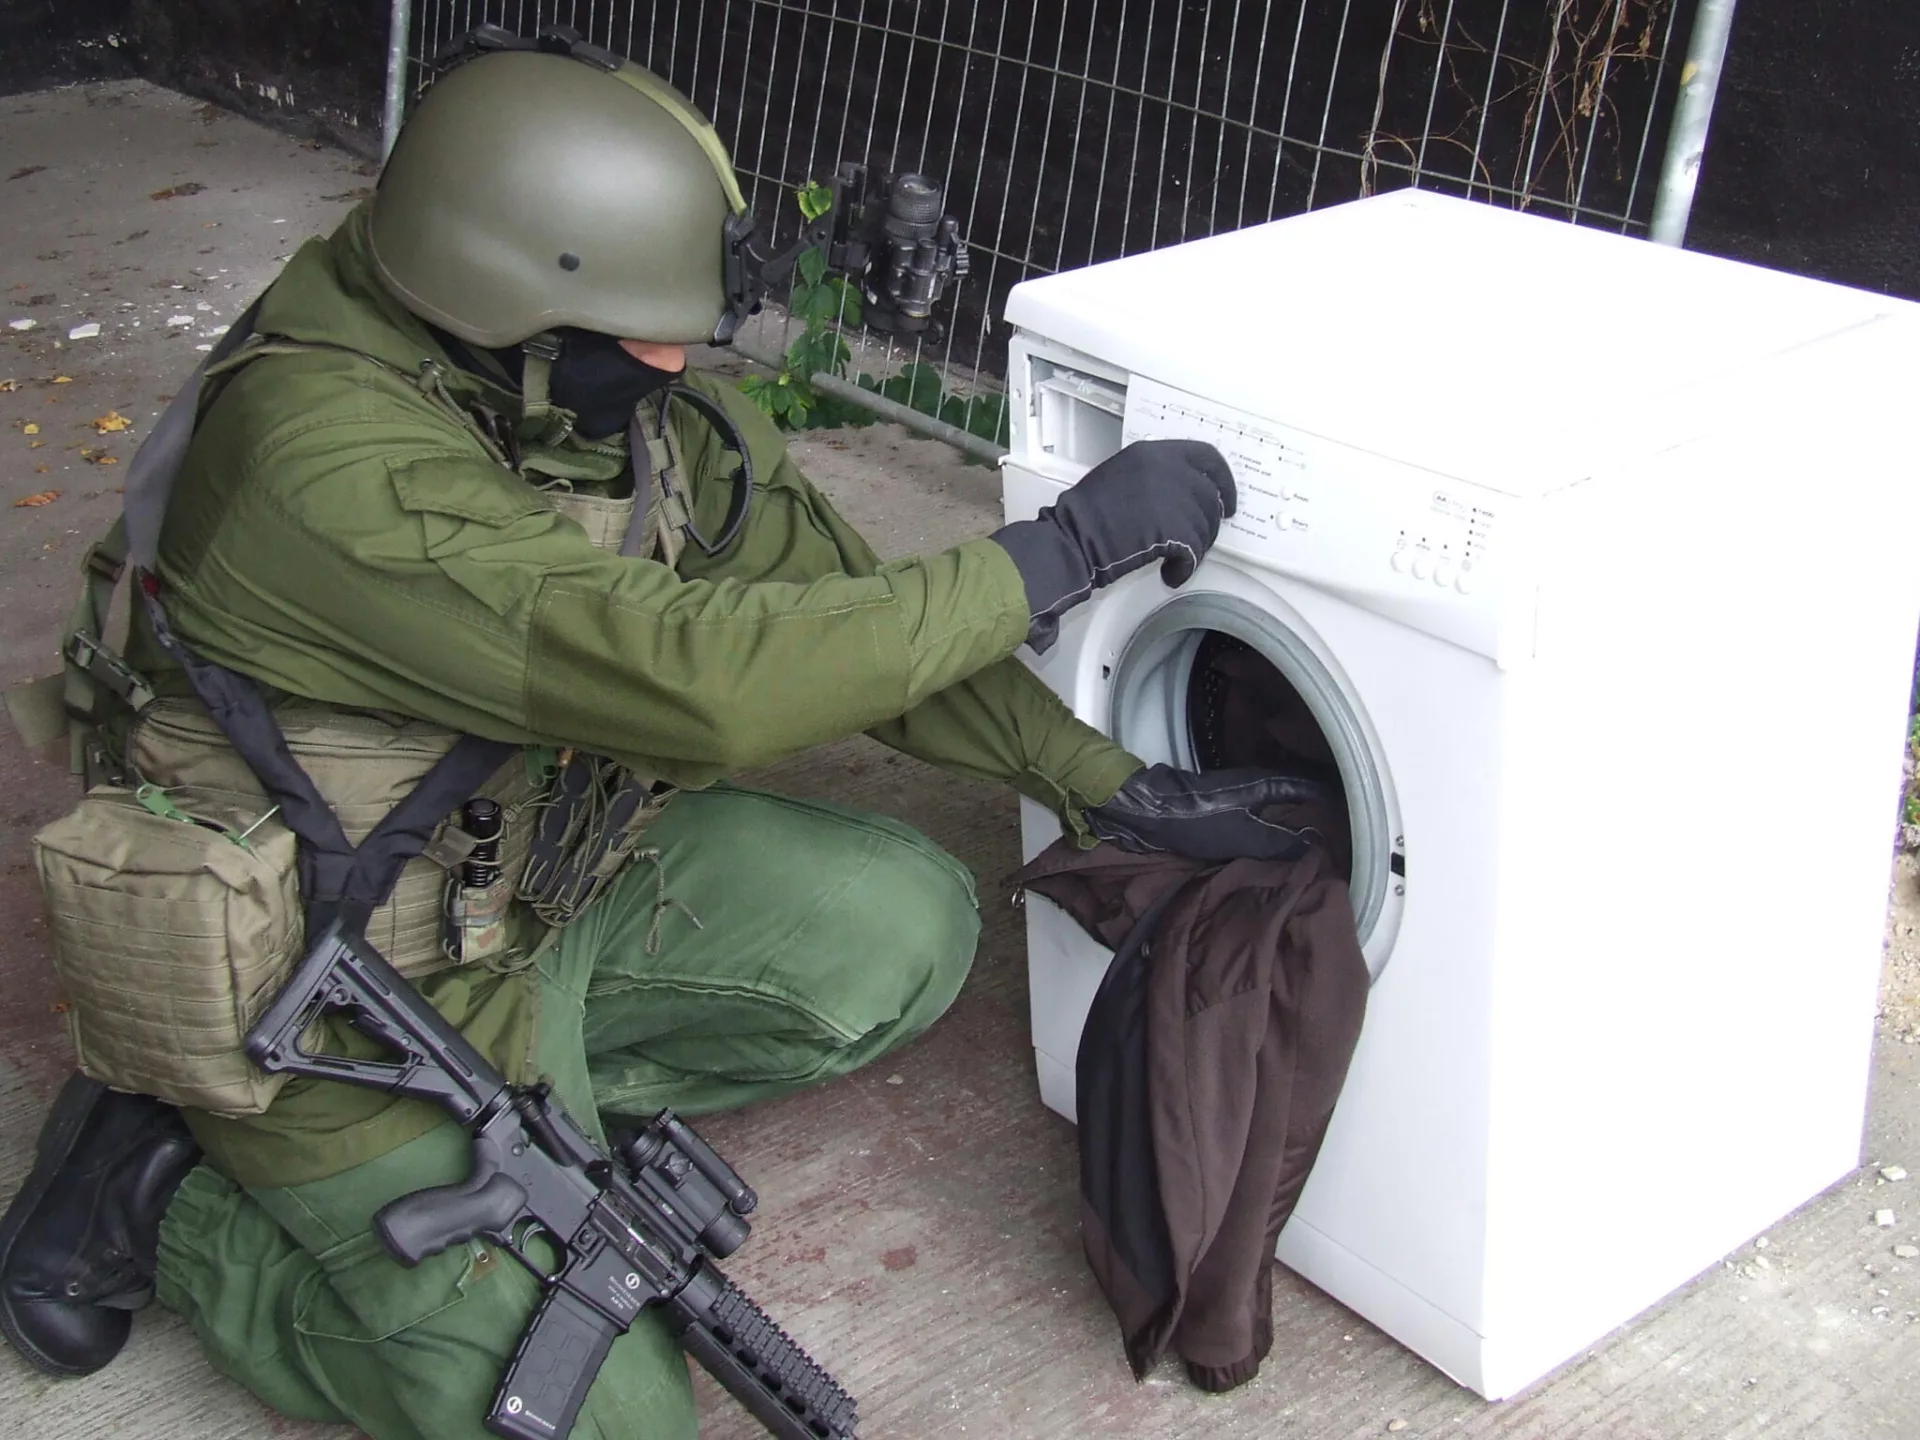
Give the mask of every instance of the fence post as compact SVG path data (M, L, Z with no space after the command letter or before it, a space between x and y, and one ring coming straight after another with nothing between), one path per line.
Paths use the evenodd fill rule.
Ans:
M1653 242L1679 246L1684 242L1737 0L1699 0L1682 74L1680 91L1666 151L1649 233Z
M390 155L405 115L407 50L411 28L412 0L392 0L382 122L381 158L383 162Z

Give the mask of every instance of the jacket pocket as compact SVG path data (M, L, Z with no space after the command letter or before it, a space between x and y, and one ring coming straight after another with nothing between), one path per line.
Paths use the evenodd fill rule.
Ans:
M550 508L540 493L520 477L500 466L470 457L430 456L392 464L389 471L400 508L411 513L433 514L503 529L520 519Z

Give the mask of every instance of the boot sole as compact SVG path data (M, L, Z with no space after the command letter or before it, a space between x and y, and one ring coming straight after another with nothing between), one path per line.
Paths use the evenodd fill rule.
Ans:
M0 1274L4 1274L18 1236L70 1154L93 1109L108 1092L108 1086L77 1073L66 1082L55 1101L41 1133L35 1166L0 1220ZM60 1377L76 1377L94 1373L95 1368L72 1367L50 1358L29 1342L20 1331L5 1289L0 1287L0 1332L26 1360L43 1372Z

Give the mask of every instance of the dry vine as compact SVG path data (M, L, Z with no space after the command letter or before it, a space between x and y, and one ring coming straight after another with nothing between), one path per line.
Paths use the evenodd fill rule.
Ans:
M1455 13L1457 0L1398 0L1381 57L1375 111L1362 150L1361 192L1372 193L1382 164L1416 175L1434 167L1422 164L1426 148L1437 144L1467 156L1461 180L1471 190L1504 191L1523 209L1538 200L1578 208L1605 130L1612 130L1613 178L1623 180L1627 155L1616 94L1627 67L1658 67L1673 0L1546 0L1544 56L1533 62L1505 48L1508 8L1504 5L1491 45L1476 37ZM1434 80L1436 96L1444 80L1451 124L1441 126L1437 104L1426 131L1412 139L1382 129L1396 47L1401 45L1432 52L1431 64L1445 68ZM1511 174L1496 179L1485 157L1488 117L1509 112L1516 102L1523 107L1518 132L1510 136ZM1406 159L1382 160L1383 147L1402 153ZM1559 199L1547 191L1557 176Z

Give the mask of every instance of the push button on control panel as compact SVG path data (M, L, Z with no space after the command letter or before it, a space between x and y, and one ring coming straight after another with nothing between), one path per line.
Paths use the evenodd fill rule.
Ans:
M1453 590L1463 595L1473 594L1480 587L1473 557L1457 558L1447 553L1435 554L1428 546L1407 544L1403 541L1390 555L1390 565L1395 572L1419 581L1428 581L1440 588Z

